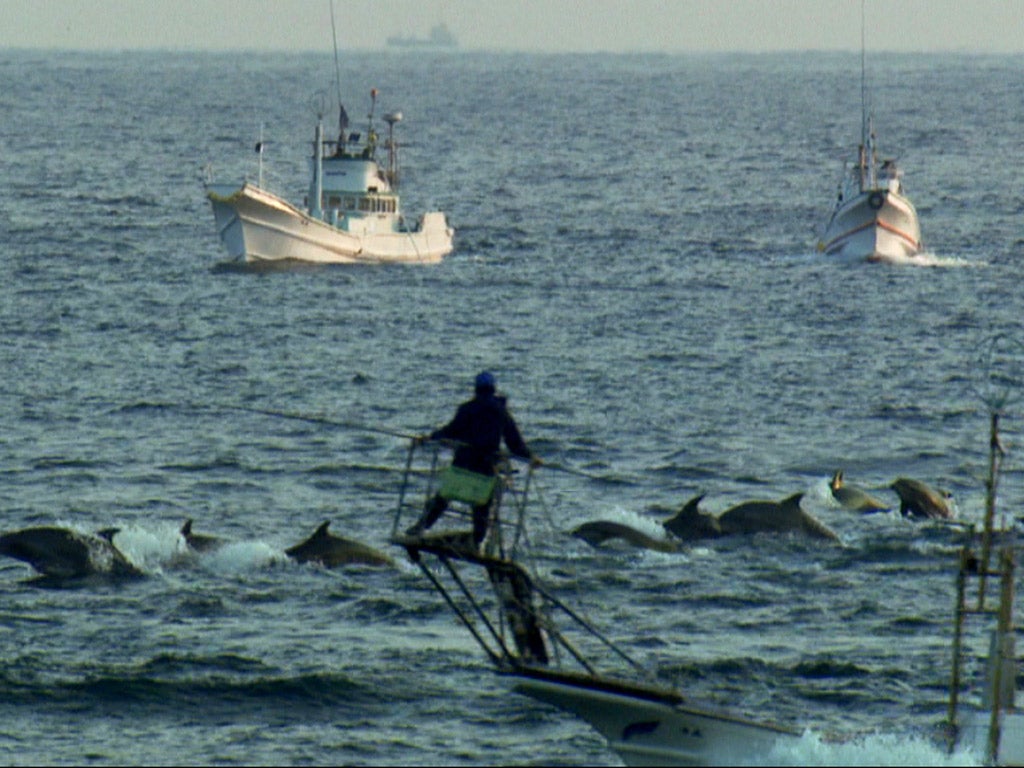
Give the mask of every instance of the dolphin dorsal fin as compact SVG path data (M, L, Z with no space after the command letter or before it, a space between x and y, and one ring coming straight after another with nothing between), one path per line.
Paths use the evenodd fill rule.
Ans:
M780 506L794 506L799 508L804 492L798 492L784 499L780 502Z
M181 536L190 536L193 522L191 518L185 521L180 530Z
M322 523L316 530L313 535L313 537L326 537L328 534L328 528L330 524L329 520Z
M835 471L830 482L830 486L832 490L836 490L843 486L843 470L840 469Z
M686 516L688 517L694 514L700 514L698 507L700 503L707 494L701 493L688 501L672 515L664 521L666 523L676 519L680 519Z

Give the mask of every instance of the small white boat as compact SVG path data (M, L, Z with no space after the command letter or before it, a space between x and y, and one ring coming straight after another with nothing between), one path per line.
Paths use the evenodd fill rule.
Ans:
M318 115L311 166L311 180L304 207L300 208L262 187L262 155L260 183L229 184L208 182L206 190L213 209L217 231L230 256L252 262L271 262L287 260L321 263L437 263L452 250L454 231L441 211L426 212L413 226L406 221L400 208L398 150L393 128L403 118L399 111L382 116L388 126L386 167L381 167L376 158L378 136L374 129L372 105L367 134L362 144L358 133L347 134L347 120L343 106L340 110L340 133L337 141L324 140L322 113ZM377 90L370 93L375 106Z
M318 112L311 164L311 181L302 209L263 187L263 140L257 144L260 160L259 183L234 184L207 182L207 196L212 206L218 233L231 256L251 262L298 261L320 263L437 263L452 250L454 231L441 211L426 212L413 226L402 215L398 191L400 174L395 125L403 119L399 111L382 116L388 126L386 167L381 167L376 158L379 138L374 125L377 90L371 89L371 104L365 141L359 133L348 133L348 117L341 100L341 80L333 0L330 9L334 46L339 115L339 133L336 141L324 139L322 102Z
M837 197L830 219L818 244L818 250L828 255L853 260L901 263L913 258L923 251L918 213L903 188L903 173L895 159L885 159L879 165L873 121L867 106L864 41L864 10L862 5L861 100L862 112L861 141L856 159L851 166L844 166Z
M850 168L844 170L836 203L818 249L824 253L850 259L877 262L901 262L917 256L923 249L917 211L903 189L902 172L895 160L888 159L878 164L871 121L867 120L864 140L860 146L858 161Z

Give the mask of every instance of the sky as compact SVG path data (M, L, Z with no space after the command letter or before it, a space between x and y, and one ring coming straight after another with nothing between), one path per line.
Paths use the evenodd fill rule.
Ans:
M433 25L444 22L454 34L462 49L541 52L683 52L809 50L860 50L861 0L333 0L340 49L383 49L389 36L426 36ZM148 49L200 50L331 51L331 0L0 0L0 48L51 48L97 50ZM866 0L866 49L925 52L1024 53L1024 0Z

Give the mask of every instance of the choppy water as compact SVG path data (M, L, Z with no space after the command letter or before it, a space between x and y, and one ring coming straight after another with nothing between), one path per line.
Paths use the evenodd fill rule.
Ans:
M0 562L0 760L7 763L615 764L616 758L584 724L509 691L413 568L326 570L286 562L281 552L329 518L335 530L387 551L403 439L446 420L480 367L494 369L528 439L549 462L596 478L548 469L537 478L534 538L546 582L651 669L700 700L812 729L791 762L945 762L926 742L945 713L957 532L942 526L850 517L828 503L825 484L833 469L893 500L885 485L904 474L951 490L965 519L982 514L988 413L976 390L986 371L980 354L995 333L1023 341L1019 261L1024 247L1019 169L1024 59L1010 56L872 56L870 75L881 150L900 156L934 267L899 268L831 263L814 252L846 154L860 130L858 55L693 56L343 55L347 111L357 121L376 86L384 108L404 110L406 212L440 206L457 229L457 250L440 267L247 270L225 261L200 184L206 163L221 178L256 172L251 146L263 126L271 185L300 201L316 89L333 90L331 56L0 52L2 285L2 530L63 523L85 530L121 526L117 541L148 578L41 589L20 561ZM700 491L710 512L747 498L778 498L806 489L805 506L841 533L843 547L760 537L706 544L678 555L593 550L565 533L582 520L609 517L648 523ZM215 556L183 561L177 531L184 519L238 543ZM1011 451L1001 483L1001 509L1019 516L1024 495L1020 457ZM1003 427L1010 447L1020 442L1019 411L1009 408ZM822 739L835 731L870 735L842 748ZM322 423L276 417L239 408L321 415Z

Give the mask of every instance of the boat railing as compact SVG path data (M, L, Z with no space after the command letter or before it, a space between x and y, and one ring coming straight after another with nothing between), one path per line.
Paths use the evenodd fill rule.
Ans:
M518 472L510 456L500 457L497 485L490 504L488 533L480 547L474 542L471 530L455 528L471 515L471 504L453 497L448 510L431 531L412 535L405 527L414 524L440 489L443 474L450 466L441 454L454 446L448 442L411 440L391 532L392 543L402 546L498 669L505 672L558 669L596 678L600 673L588 654L563 632L573 626L575 634L612 652L641 674L646 671L580 613L571 608L542 583L536 568L525 566L532 561L527 526L528 499L534 467Z
M999 435L999 413L993 410L990 425L990 457L986 496L986 511L982 531L976 536L972 526L970 538L972 543L964 546L960 551L957 575L952 652L952 668L947 720L948 741L951 750L958 744L961 730L960 713L960 699L964 673L964 640L966 620L971 617L995 618L995 627L991 632L984 678L984 690L981 703L988 718L985 757L989 764L997 762L1002 734L1003 713L1016 710L1016 650L1014 618L1014 575L1016 564L1014 534L1012 530L1003 533L1010 538L999 548L996 568L992 567L993 542L997 534L994 523L996 491L1003 451ZM998 600L995 606L990 603L991 579L998 579ZM978 590L973 599L968 593L968 579L978 577ZM981 550L975 551L973 542L977 539Z
M1002 732L1003 713L1015 710L1016 663L1015 638L1016 631L1013 620L1015 556L1013 546L1005 546L1000 550L998 568L991 570L981 570L979 558L970 546L965 546L960 553L954 618L953 657L947 724L951 749L957 744L960 736L960 694L963 686L965 622L967 618L978 616L995 619L996 627L991 633L984 679L984 690L981 703L988 718L986 749L986 760L991 763L995 761L998 754ZM999 578L998 605L986 607L981 599L973 603L967 593L967 581L970 576Z

